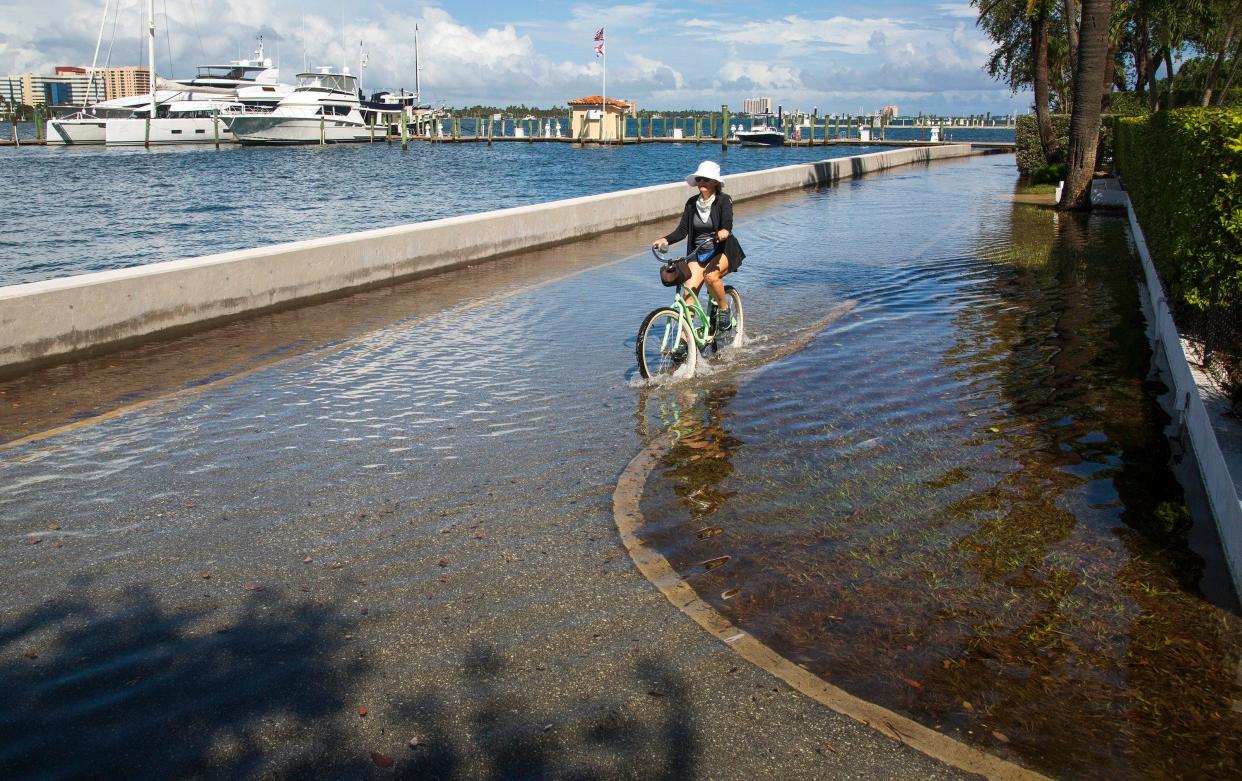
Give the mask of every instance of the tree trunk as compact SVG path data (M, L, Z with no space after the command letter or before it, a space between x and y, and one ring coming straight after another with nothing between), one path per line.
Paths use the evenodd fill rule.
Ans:
M1068 42L1069 66L1071 75L1076 72L1079 43L1078 10L1079 5L1078 0L1063 0L1064 12L1068 36Z
M1163 51L1163 57L1166 71L1167 81L1167 100L1164 108L1170 109L1175 108L1174 103L1174 81L1175 79L1171 54L1171 48L1165 48Z
M1135 18L1134 56L1136 73L1136 91L1142 92L1147 89L1150 71L1149 69L1152 65L1151 59L1150 44L1146 21L1141 18Z
M1109 34L1113 0L1083 0L1082 25L1077 69L1074 82L1074 108L1070 122L1067 177L1059 209L1082 209L1088 207L1088 192L1095 168L1100 123L1103 75L1106 71Z
M1224 59L1232 45L1235 31L1239 16L1242 15L1242 0L1238 1L1230 20L1224 41L1217 55L1207 78L1204 94L1201 105L1206 108L1211 105L1214 88L1223 65Z
M1049 109L1050 90L1049 80L1048 37L1046 9L1041 6L1031 20L1032 40L1032 51L1034 58L1033 84L1035 97L1035 104L1040 141L1045 160L1049 164L1057 162L1058 157Z
M1235 52L1229 75L1225 83L1217 97L1217 106L1223 106L1238 69L1239 63L1242 62L1242 40L1239 44Z
M1156 75L1163 57L1163 50L1157 50L1154 52L1149 73L1149 100L1151 113L1155 113L1159 110L1162 95L1158 92L1158 80Z
M1103 79L1101 97L1101 111L1106 114L1110 106L1110 98L1115 79L1117 44L1112 41L1110 36L1105 59L1105 63L1103 71Z

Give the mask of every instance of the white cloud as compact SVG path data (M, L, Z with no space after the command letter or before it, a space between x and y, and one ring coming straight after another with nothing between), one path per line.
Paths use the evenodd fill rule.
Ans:
M413 88L414 24L420 25L423 97L452 106L485 103L550 105L600 90L601 62L592 56L592 33L602 25L608 33L608 93L657 108L740 106L743 96L765 93L788 107L817 105L827 111L881 106L895 100L933 110L947 100L977 100L977 111L1013 104L1005 88L988 79L981 69L991 46L973 24L974 12L964 2L936 5L917 18L850 16L850 6L827 0L825 18L763 17L763 5L744 10L733 4L697 3L668 6L644 1L595 8L565 0L548 0L537 6L425 6L418 0L360 0L348 9L343 31L338 4L310 0L196 0L192 3L169 3L170 23L163 24L161 2L157 66L162 75L189 76L194 65L227 61L249 53L260 31L265 36L268 56L279 57L286 82L306 64L358 67L358 42L365 42L370 66L361 74L364 89ZM98 0L3 0L5 24L0 36L0 74L30 70L48 72L56 65L89 64L102 9ZM111 64L135 64L143 58L139 35L145 0L122 0ZM169 67L169 43L176 60L175 74ZM105 51L113 30L109 20Z
M717 40L750 47L779 49L787 51L804 52L814 47L829 48L845 54L863 55L872 52L871 41L877 34L889 40L898 41L917 37L925 31L910 23L886 18L876 19L857 19L840 16L824 19L807 19L796 16L788 16L781 19L755 21L738 24L721 21L693 19L686 22L685 26L693 29L711 31Z
M654 3L594 6L574 6L571 10L572 20L594 31L600 27L633 28L642 25L661 12L660 8Z
M635 83L645 85L650 91L666 92L682 89L686 86L686 81L682 73L663 62L637 54L628 54L625 58L626 67L622 74L623 78Z
M728 86L739 85L749 89L770 92L780 92L786 90L798 90L804 88L799 71L792 67L775 65L765 61L745 61L733 60L722 67L719 74Z
M954 3L950 4L940 4L936 8L944 15L952 17L975 19L978 17L978 9L973 6L969 3Z

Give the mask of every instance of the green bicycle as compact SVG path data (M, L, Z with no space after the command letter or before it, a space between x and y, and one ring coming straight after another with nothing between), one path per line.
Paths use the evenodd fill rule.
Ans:
M718 333L714 329L716 305L712 299L709 310L704 310L697 295L686 296L684 279L667 285L677 285L672 305L654 310L645 317L639 330L636 345L636 357L641 376L646 379L662 375L679 373L685 376L693 376L700 353L706 356L725 347L738 347L743 341L744 313L740 293L730 285L724 286L731 315L729 328ZM679 264L694 259L694 253L681 258L669 258L667 254L653 248L652 253L669 271Z

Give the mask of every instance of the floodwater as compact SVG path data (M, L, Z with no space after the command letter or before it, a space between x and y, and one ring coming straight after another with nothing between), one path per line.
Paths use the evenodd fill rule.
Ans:
M532 773L606 777L630 774L672 735L667 777L689 777L701 722L729 724L734 713L701 712L697 721L649 721L672 688L609 667L649 651L669 681L684 661L666 633L688 622L677 613L637 632L617 615L651 597L651 586L634 581L611 522L611 494L624 465L650 440L672 430L678 442L645 489L646 534L710 601L741 626L833 683L1012 760L1066 777L1236 777L1242 622L1199 592L1205 562L1186 544L1187 517L1172 474L1137 304L1136 269L1120 220L1068 217L1008 202L1015 178L1012 155L905 168L821 189L739 204L737 231L749 255L733 282L744 293L750 343L711 362L695 381L646 387L635 377L634 333L645 312L669 299L645 246L663 225L508 259L50 370L0 385L0 427L14 443L0 451L0 565L3 569L0 681L15 704L0 714L0 768L57 776L367 776L367 751L401 752L399 768L438 776ZM530 728L533 754L496 740L499 724ZM438 731L438 754L406 749L407 736ZM609 694L637 686L635 708Z
M676 442L648 484L642 509L649 525L647 541L662 551L702 597L741 627L830 682L989 751L1062 778L1237 778L1242 771L1242 619L1207 600L1199 587L1206 565L1186 542L1191 521L1169 466L1171 454L1162 430L1169 418L1157 406L1137 296L1137 264L1120 218L1067 216L1030 206L1005 204L1001 180L980 181L985 193L976 203L929 203L913 215L896 203L846 204L832 192L814 216L800 214L796 253L817 254L820 236L834 237L847 221L849 239L831 242L832 260L783 274L782 315L816 311L811 296L859 301L848 316L800 351L777 363L683 395L663 408Z
M678 181L705 159L719 161L727 179L730 174L883 150L879 147L756 148L734 147L725 152L712 143L654 144L624 147L576 146L562 143L440 144L414 142L408 150L381 141L373 144L264 148L200 145L151 148L57 147L0 148L0 214L0 286L346 233Z

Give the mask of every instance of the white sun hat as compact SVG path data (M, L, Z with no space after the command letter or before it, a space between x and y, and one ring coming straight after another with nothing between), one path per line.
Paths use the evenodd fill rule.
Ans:
M723 183L723 177L722 177L719 164L713 161L708 160L702 162L694 173L686 177L685 182L692 187L696 186L695 179L699 177L711 179L719 183Z

